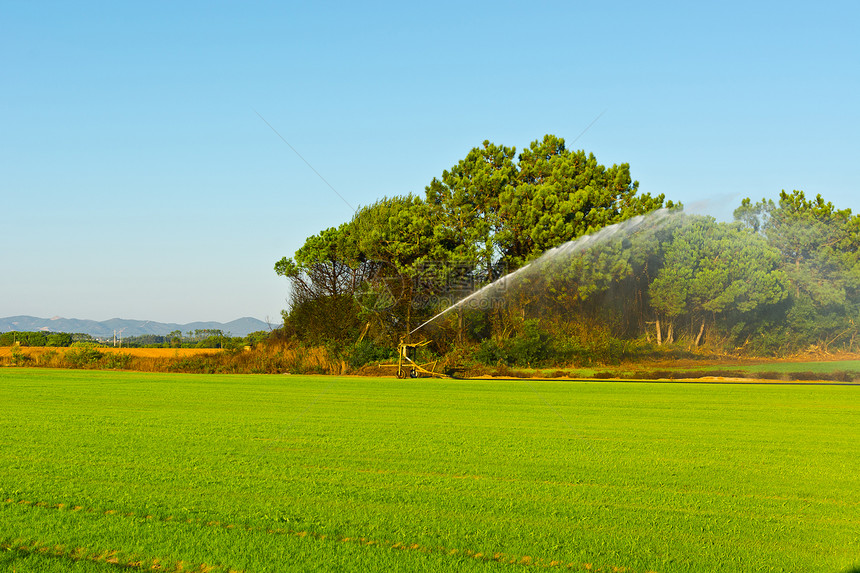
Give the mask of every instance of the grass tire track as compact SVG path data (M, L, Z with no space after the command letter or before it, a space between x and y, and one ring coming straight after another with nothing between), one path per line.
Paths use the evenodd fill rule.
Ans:
M63 545L48 545L36 540L17 539L10 542L0 542L0 550L26 555L35 555L75 561L87 561L112 566L119 570L154 571L160 571L166 573L214 573L224 568L220 566L212 566L205 564L190 564L184 561L170 562L164 561L157 558L147 559L127 555L118 550L110 550L98 552L91 552L82 546L70 549ZM245 573L230 568L226 573Z
M186 524L208 527L242 530L251 533L261 533L334 542L355 544L367 548L389 549L470 559L487 562L493 562L504 565L548 569L561 569L587 571L597 573L636 573L632 568L613 566L598 566L591 563L577 563L559 559L552 559L522 555L513 555L500 552L487 553L470 549L449 548L442 546L432 547L408 542L372 539L364 536L330 536L310 531L285 528L255 527L202 519L174 519L172 515L164 518L100 508L88 508L20 499L2 499L4 505L16 505L42 509L89 513L122 518L133 518L157 521L163 523ZM0 549L26 553L37 553L64 558L109 563L122 569L173 572L194 572L209 573L223 570L227 573L246 573L242 571L204 564L194 564L192 569L187 568L187 562L168 563L157 558L143 559L136 556L125 556L119 551L87 552L86 548L67 549L61 545L50 547L34 540L15 540L11 542L0 542ZM644 573L657 573L652 570Z

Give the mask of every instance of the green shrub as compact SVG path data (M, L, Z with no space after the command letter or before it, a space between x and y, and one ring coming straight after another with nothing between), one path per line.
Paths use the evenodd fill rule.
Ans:
M824 376L823 374L809 371L804 371L800 372L793 372L789 373L789 379L796 381L810 381L821 380Z
M537 367L551 363L556 364L567 361L573 350L572 346L564 348L558 347L550 334L541 328L537 320L530 319L523 322L520 333L500 343L492 339L482 341L474 355L475 360L484 364L491 365L503 364L507 366L532 367Z
M483 364L528 367L542 365L554 355L550 336L545 332L541 331L534 321L525 321L522 333L504 341L500 344L491 339L482 341L474 355L475 359Z
M369 340L364 340L355 344L349 353L348 360L350 367L354 369L358 368L372 362L379 362L394 357L396 354L392 348L378 345Z
M105 355L101 352L90 343L74 343L69 351L65 352L64 360L69 368L86 368L96 366L103 357Z
M856 380L860 379L860 372L854 371L846 371L838 370L831 373L831 379L836 381L847 382L852 382Z
M167 369L172 372L195 373L214 373L222 371L210 356L203 355L190 356L177 359L171 362Z
M495 365L506 362L506 354L502 348L492 339L487 339L482 341L474 355L475 360L486 365Z
M110 369L128 369L132 361L132 355L125 353L108 353L105 357L103 363L103 367Z
M525 320L522 326L522 333L506 341L505 348L507 356L507 362L512 365L523 366L537 366L546 362L553 354L552 340L549 334L540 328L537 320Z
M600 372L595 372L592 376L592 378L597 379L612 379L618 377L618 373L607 371L602 371Z
M752 377L759 379L768 380L782 380L787 378L785 374L780 372L772 371L761 371L761 372L752 373Z
M20 344L14 343L11 348L11 359L12 365L17 366L23 366L32 359L24 353L21 349Z
M593 357L588 349L582 345L578 339L561 339L554 341L552 354L553 360L556 364L565 364L588 365L593 362Z

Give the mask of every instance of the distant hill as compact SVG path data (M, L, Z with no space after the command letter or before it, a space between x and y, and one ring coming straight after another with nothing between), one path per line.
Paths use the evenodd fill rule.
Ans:
M267 330L280 325L270 325L260 320L249 317L240 318L227 323L211 322L196 322L184 324L122 319L116 318L104 321L99 321L80 319L70 319L58 317L50 318L40 318L29 316L0 317L0 332L15 331L45 331L89 334L94 337L103 338L113 337L115 331L125 337L150 334L157 335L165 335L177 330L185 333L196 330L217 329L232 336L243 337L251 332Z

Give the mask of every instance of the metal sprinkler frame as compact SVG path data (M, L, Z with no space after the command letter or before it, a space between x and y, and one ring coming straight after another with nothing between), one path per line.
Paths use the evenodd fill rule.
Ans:
M435 370L439 360L423 363L419 363L414 360L415 352L420 348L430 344L431 340L427 340L422 342L408 343L401 339L398 345L398 360L396 377L401 379L406 378L408 374L409 378L418 378L421 374L437 377L446 377L446 375Z

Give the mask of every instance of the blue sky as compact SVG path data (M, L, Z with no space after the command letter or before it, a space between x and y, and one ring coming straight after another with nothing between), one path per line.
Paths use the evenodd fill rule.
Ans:
M744 196L775 198L781 189L799 189L860 213L860 38L860 5L853 2L719 2L424 3L248 2L28 2L8 0L0 5L0 237L0 316L23 314L104 320L113 317L178 322L254 317L278 322L288 284L271 270L275 261L299 248L307 236L348 220L352 211L259 117L270 123L354 207L396 194L416 193L485 139L521 149L550 132L595 155L602 164L628 162L641 191L696 205L725 220Z

